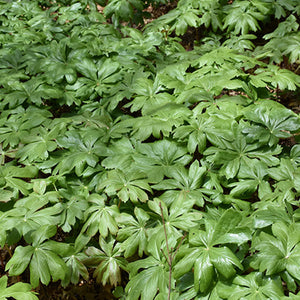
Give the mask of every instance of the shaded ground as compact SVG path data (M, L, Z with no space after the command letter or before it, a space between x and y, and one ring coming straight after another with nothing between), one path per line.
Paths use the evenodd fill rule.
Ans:
M57 283L52 283L47 286L41 286L37 292L39 293L39 299L44 300L58 300L62 299L67 300L108 300L117 299L112 295L113 288L109 286L102 286L97 284L93 279L88 282L81 281L78 285L71 285L64 289L60 286L59 282Z

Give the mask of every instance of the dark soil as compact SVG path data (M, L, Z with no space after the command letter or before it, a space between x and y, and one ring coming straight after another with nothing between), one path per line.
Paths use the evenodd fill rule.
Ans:
M117 299L113 296L112 292L114 288L110 286L103 286L98 284L92 279L88 282L82 281L77 285L71 285L66 288L62 288L59 282L57 283L52 283L47 286L41 285L38 291L39 295L39 299L42 300L86 300L110 300Z

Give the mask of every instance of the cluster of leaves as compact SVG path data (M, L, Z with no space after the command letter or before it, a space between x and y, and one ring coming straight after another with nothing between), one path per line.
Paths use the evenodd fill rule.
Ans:
M299 1L234 0L179 1L177 8L147 25L143 32L131 25L142 21L133 17L138 11L143 18L143 8L166 1L113 0L109 1L31 1L14 1L2 0L0 14L0 41L5 46L0 49L0 144L0 247L14 247L14 253L4 268L11 277L29 273L30 283L18 283L6 289L7 276L0 278L0 298L11 297L28 299L36 299L29 289L60 280L63 287L89 278L89 270L93 269L96 282L115 287L114 294L116 298L129 300L150 299L283 299L297 297L300 283L300 214L299 210L300 174L299 116L276 101L278 91L290 90L296 96L299 91L300 78L296 73L276 66L286 56L293 63L299 66ZM178 36L185 33L188 27L204 28L197 46L191 52L184 49ZM274 31L264 35L267 43L257 48L250 40L257 37L252 33L273 22L274 18L282 20ZM123 291L122 277L126 272L129 278ZM105 6L103 13L99 12L99 5ZM289 43L280 43L284 37Z

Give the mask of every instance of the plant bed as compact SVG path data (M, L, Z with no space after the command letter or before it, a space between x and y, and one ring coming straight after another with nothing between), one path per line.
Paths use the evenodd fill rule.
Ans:
M299 295L300 274L299 243L300 148L299 143L300 122L299 113L299 21L300 7L298 1L226 1L220 0L200 1L188 0L182 1L100 0L14 1L2 0L0 12L0 86L0 299L125 299L129 300L248 299L296 299Z

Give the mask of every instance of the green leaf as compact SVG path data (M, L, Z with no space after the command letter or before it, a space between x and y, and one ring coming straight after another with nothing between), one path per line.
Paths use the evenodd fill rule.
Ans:
M242 126L232 122L232 132L230 133L219 136L215 133L213 134L209 133L208 138L212 144L216 145L205 150L204 155L206 155L208 161L218 165L222 165L221 172L229 179L234 177L251 163L251 159L258 158L262 161L268 164L274 165L278 165L278 159L274 156L280 153L281 149L279 146L271 148L264 148L258 143L247 143L246 137L242 133Z
M61 204L56 204L51 207L41 208L45 205L45 201L43 201L38 197L29 197L21 200L17 203L15 208L8 211L4 220L2 220L1 225L5 230L15 230L27 240L27 237L31 242L31 233L36 230L45 225L44 229L52 225L60 223L61 217L59 214L62 210ZM53 231L53 227L51 227Z
M169 275L168 268L164 259L158 260L151 256L143 259L133 262L128 265L128 269L130 272L130 280L125 289L127 293L127 300L135 300L142 299L140 300L152 299L156 296L157 292L163 293L167 294L168 289ZM139 273L139 269L142 269Z
M120 251L124 251L125 258L132 256L138 249L138 254L141 258L147 247L147 240L148 236L147 229L147 222L150 217L148 213L141 209L137 207L135 207L134 211L136 219L132 216L128 214L124 213L120 214L117 218L117 222L120 227L117 236L117 240L122 242L120 246Z
M59 146L69 150L63 151L60 156L61 159L59 160L57 165L53 172L55 174L59 173L61 174L68 173L75 168L75 172L77 176L82 175L85 167L88 166L95 167L99 159L97 154L103 149L103 145L101 141L98 141L99 137L99 134L91 134L91 131L89 134L83 133L82 137L77 131L73 130L67 132L65 136L57 137L57 142Z
M98 231L103 237L107 237L109 232L114 235L118 232L118 227L116 222L115 217L119 215L119 211L116 205L109 206L105 206L105 197L101 196L98 194L92 194L88 199L91 205L86 211L84 215L86 221L82 228L81 233L77 239L80 239L80 235L85 234L91 237L95 235ZM76 241L75 244L76 247Z
M169 141L164 139L164 140L151 143L137 145L137 154L133 158L136 164L137 169L142 171L143 173L147 174L149 182L154 182L156 183L162 180L164 175L168 175L169 170L172 169L172 166L180 164L181 165L185 165L191 160L191 156L187 154L186 148L174 142Z
M123 137L124 138L118 140L111 143L109 149L108 147L107 152L106 154L104 150L101 154L107 158L102 159L101 165L107 169L114 169L127 170L132 164L132 157L135 153L134 149L134 145L130 139Z
M214 282L218 273L228 279L233 277L236 273L235 267L243 269L241 262L227 245L231 243L240 245L251 239L251 233L249 229L241 227L240 223L242 219L242 215L237 211L230 209L221 214L216 210L212 210L209 214L204 216L205 230L197 228L190 230L189 239L189 247L183 247L179 249L178 254L180 260L174 265L174 276L177 278L190 271L194 267L194 281L195 291L206 292L214 286ZM227 246L221 246L225 244Z
M257 272L253 272L245 276L236 276L233 281L232 285L228 285L220 284L218 290L219 295L223 298L236 300L241 299L276 299L274 300L280 299L284 295L283 292L282 285L278 277L272 278L263 276L262 273Z
M27 145L22 148L20 148L16 155L23 162L26 158L31 162L37 159L46 160L49 156L49 152L54 151L57 147L57 142L53 141L56 136L56 128L48 132L45 128L39 128L39 136L34 132L30 135L25 138L24 141Z
M254 159L251 163L247 163L247 169L246 167L240 170L239 174L240 180L232 183L227 186L230 187L235 187L229 193L235 197L247 198L252 196L254 192L258 189L258 195L262 200L268 197L271 193L271 188L269 183L267 179L268 172L266 164L260 161Z
M164 106L165 105L174 101L174 97L168 93L162 92L163 88L158 79L154 81L144 78L140 78L133 87L134 91L136 92L136 96L135 96L133 101L126 105L125 104L125 108L131 106L131 111L133 112L137 111L141 109L144 116L145 115L152 111Z
M2 180L1 185L3 188L2 193L7 197L14 195L7 190L7 189L11 189L16 192L20 192L24 195L28 195L30 190L32 189L32 185L24 180L20 179L21 178L25 179L28 178L34 178L37 174L38 169L33 166L18 167L16 166L0 166L0 173L2 177ZM8 199L9 201L11 197Z
M147 250L153 255L157 257L159 256L160 249L166 249L166 234L168 238L168 244L169 248L177 249L175 248L180 242L181 239L184 239L183 231L187 231L194 227L196 227L202 217L202 213L186 208L187 209L182 209L179 207L175 209L170 209L169 213L165 204L159 198L154 198L154 200L148 202L148 205L151 210L156 213L160 221L154 228L148 228L148 235L149 237L148 242L148 246ZM164 221L162 221L162 217L161 206L163 210L163 217Z
M107 239L107 241L101 237L99 240L100 249L94 247L90 247L85 251L88 256L83 262L89 266L96 267L93 275L96 279L98 283L102 283L104 286L108 283L113 286L117 286L121 281L121 268L126 270L127 266L127 261L120 256L119 244L115 245L115 240L110 235Z
M15 250L13 257L10 259L6 265L6 270L9 270L10 275L19 275L23 273L27 267L31 260L32 256L34 252L34 247L30 246L22 247L23 246L18 246Z
M69 232L75 224L77 219L82 220L84 217L84 213L88 207L88 204L86 200L83 196L76 195L71 189L63 191L64 190L60 190L60 192L66 199L70 200L63 204L63 209L61 227L62 228L64 232Z
M183 209L190 208L195 204L199 206L203 206L204 202L201 187L206 169L205 167L199 167L199 161L194 161L190 167L188 171L182 166L178 166L169 170L168 176L175 179L170 179L164 180L158 184L152 186L153 189L160 190L167 190L161 197L166 204L171 205L171 211L179 208Z
M228 31L234 29L234 34L238 34L241 32L242 35L247 34L251 30L256 31L260 28L257 20L263 20L265 17L263 13L259 12L256 8L246 1L240 1L233 4L234 9L230 9L224 21L224 28L228 27Z
M121 201L126 202L130 199L132 202L137 203L138 201L145 202L148 200L148 196L145 190L151 192L152 191L148 183L147 177L144 173L140 172L127 172L127 174L119 170L113 170L107 172L107 176L103 178L103 179L97 187L99 191L100 190L104 189L104 191L108 196L117 195Z
M79 78L78 78L76 82L72 85L67 86L67 89L71 91L75 91L75 96L79 98L86 97L92 99L96 98L98 96L102 96L109 93L109 89L119 80L123 77L119 71L120 67L118 63L109 59L103 59L99 60L96 64L91 60L86 58L81 61L76 63L76 67L79 72L84 76Z
M287 225L281 222L277 222L272 225L272 235L262 232L259 235L258 240L255 241L254 248L259 251L253 264L259 266L259 271L266 271L266 275L281 275L281 272L286 271L295 279L299 281L299 274L298 265L300 246L300 239L297 233L299 229L299 224L294 224L294 223Z
M11 298L18 300L37 300L38 298L35 293L31 291L32 287L28 284L20 282L14 284L8 287L7 286L7 280L8 282L7 276L2 276L0 279L0 298L1 300L5 300Z
M279 204L275 205L276 204L270 204L263 208L265 209L260 209L254 212L253 216L254 218L254 227L257 228L263 228L271 225L277 222L292 223L293 219L287 212L287 208L283 205Z
M203 254L197 259L196 260L194 266L194 276L195 280L194 284L195 290L199 290L200 288L200 292L204 292L208 290L211 285L213 281L214 274L215 274L213 265L210 260L210 256L209 256L208 252L203 252Z
M251 140L255 139L266 143L271 147L277 144L280 138L287 138L291 136L293 132L297 132L300 128L300 120L298 116L291 111L287 110L286 108L275 105L272 105L272 102L266 101L267 102L262 102L254 109L250 106L245 113L245 117L249 120L264 127L262 128L255 126L248 128L243 129L243 133L247 134ZM258 134L258 130L262 131L260 132L262 133Z
M43 103L43 99L59 98L62 94L60 90L51 87L45 84L44 80L40 78L32 77L31 79L25 82L15 82L11 83L10 90L6 95L4 99L4 105L9 103L9 107L12 108L22 104L26 101L32 104L35 104L40 107Z
M250 75L250 82L256 87L265 87L267 83L268 84L269 84L274 88L279 88L282 90L286 89L291 90L296 90L297 86L299 86L300 84L300 80L297 76L297 75L290 71L285 69L281 69L278 67L274 65L275 66L269 64L267 69L258 68L255 72L256 75Z
M289 202L293 202L294 200L295 190L298 194L300 190L299 174L300 170L294 165L292 165L291 160L282 158L280 162L280 166L277 168L270 168L269 173L270 177L275 179L278 182L274 185L276 186L275 192L278 196L279 199L286 200Z
M44 225L32 234L32 238L33 242L32 246L28 246L24 247L20 246L17 247L13 256L6 265L6 270L9 270L11 275L18 275L22 274L29 264L30 272L30 282L33 287L37 287L39 284L39 279L44 284L49 284L51 278L55 281L64 278L67 272L67 267L63 261L56 252L58 252L57 245L59 243L52 241L43 241L53 236L56 232L56 226Z
M68 256L64 256L64 260L68 269L68 272L62 282L62 286L64 287L68 285L70 283L74 284L78 284L81 275L84 280L89 280L89 274L87 269L83 262L87 257L84 253L75 253Z

